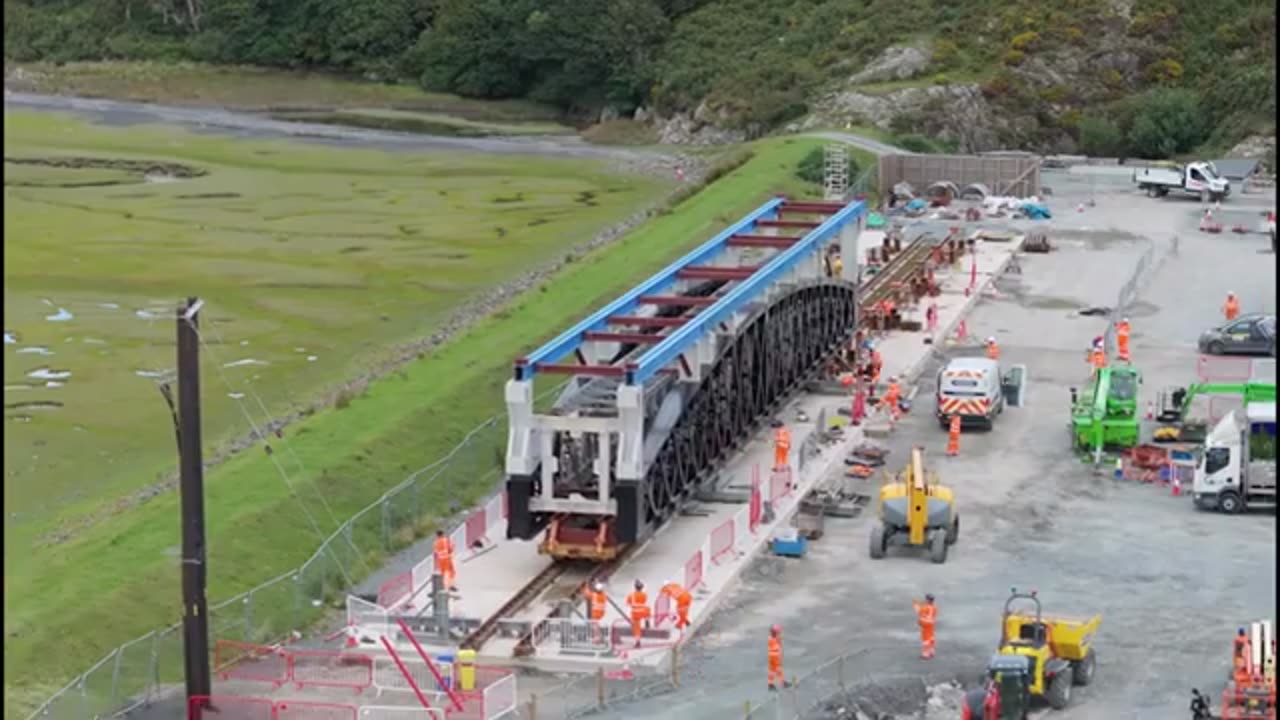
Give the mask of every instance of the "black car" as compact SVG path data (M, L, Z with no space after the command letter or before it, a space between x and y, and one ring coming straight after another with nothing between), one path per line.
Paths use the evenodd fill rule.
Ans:
M1198 344L1201 352L1216 355L1276 355L1276 319L1274 315L1250 314L1239 317L1216 328L1205 331L1200 337Z

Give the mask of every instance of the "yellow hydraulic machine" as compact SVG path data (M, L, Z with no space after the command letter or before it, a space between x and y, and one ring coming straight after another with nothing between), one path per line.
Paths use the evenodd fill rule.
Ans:
M1015 655L1027 657L1030 662L1030 677L1029 694L1033 697L1042 697L1053 709L1064 709L1069 703L1073 686L1087 686L1094 678L1096 662L1092 641L1102 620L1101 614L1084 619L1047 618L1042 615L1041 604L1035 591L1020 594L1015 587L1005 604L1002 621L1002 635L997 657ZM1034 604L1034 613L1014 610L1014 605L1020 602Z
M925 473L922 448L914 447L908 464L896 482L880 487L877 503L877 522L873 524L870 537L870 556L874 559L883 558L891 544L901 544L913 547L927 547L930 558L934 563L945 563L950 546L958 540L959 518L952 490L940 484L934 476Z

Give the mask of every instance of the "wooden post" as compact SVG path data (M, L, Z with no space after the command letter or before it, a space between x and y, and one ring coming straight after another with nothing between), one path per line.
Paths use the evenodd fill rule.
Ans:
M203 483L198 316L203 302L193 297L177 309L177 354L180 463L180 501L182 525L182 585L185 676L188 708L192 698L211 695L206 587L206 559L203 494Z

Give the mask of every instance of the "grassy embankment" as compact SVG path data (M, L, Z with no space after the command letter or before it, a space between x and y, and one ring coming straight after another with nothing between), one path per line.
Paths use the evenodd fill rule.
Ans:
M268 114L277 119L465 137L520 135L572 135L575 129L558 122L560 113L554 108L523 100L477 101L446 94L428 92L409 84L374 83L326 74L237 66L218 66L196 63L104 62L76 62L60 65L6 63L6 76L21 78L9 82L17 88L35 92L172 104L213 106Z
M25 124L8 116L5 141L58 137L61 150L87 155L86 143L117 155L165 145L175 159L214 167L208 178L143 188L166 198L116 198L109 211L70 198L56 201L58 235L47 231L51 205L6 207L7 294L5 313L38 318L38 298L62 291L58 304L120 302L123 321L96 310L92 330L36 321L32 328L62 330L58 337L21 339L70 349L60 335L108 334L113 344L84 354L69 385L104 426L85 433L67 421L60 436L92 448L75 450L97 464L63 476L61 493L54 489L57 468L33 467L19 500L44 521L17 525L6 539L7 573L6 711L29 707L115 645L176 617L176 496L171 492L82 526L57 546L35 542L48 530L93 513L172 464L162 461L140 470L128 444L154 443L157 455L172 452L162 404L146 382L132 378L128 356L100 363L94 353L144 347L155 366L169 364L168 322L130 324L129 311L153 298L202 293L227 343L212 350L206 364L263 356L274 364L229 371L261 375L254 385L271 399L301 391L306 370L331 381L362 369L357 360L337 360L354 346L377 347L370 324L424 331L452 299L480 283L515 271L526 256L510 252L513 241L536 246L534 231L569 238L573 221L583 234L610 194L602 191L593 208L572 199L582 181L539 177L518 212L495 198L518 191L474 168L432 169L433 159L399 158L403 171L393 174L370 155L340 182L282 176L281 164L300 175L325 152L291 145L287 157L281 144L244 144L169 134L127 135L42 120ZM758 144L752 161L618 243L571 264L558 278L345 405L307 418L289 431L290 443L307 467L292 477L300 495L318 486L340 519L376 497L412 469L442 455L467 430L501 409L501 388L512 358L776 192L805 193L790 171L816 141L774 140ZM256 451L235 456L208 475L210 596L221 599L298 565L318 543L267 457ZM241 199L205 219L198 240L190 228L204 212L173 196L193 193L198 182L203 190L274 196L280 205L268 210L261 199ZM349 252L350 236L380 225L403 225L437 241L416 246L397 229L359 241L375 251ZM210 423L227 391L216 373L205 373ZM635 199L651 190L634 181L609 179L607 186ZM440 501L473 499L488 489L458 484ZM501 169L516 182L549 166L522 159L521 170ZM405 205L420 208L415 220L378 218ZM111 398L90 400L82 390L96 379ZM27 433L23 453L55 438ZM445 239L469 238L464 261ZM293 238L280 242L283 231L253 225L292 225ZM174 265L177 275L156 277L161 259ZM279 258L306 238L307 253ZM562 223L526 227L536 216ZM545 196L569 192L568 206ZM69 417L75 408L65 407L46 417ZM499 242L494 228L506 225L511 233ZM93 245L83 242L85 228L95 228ZM447 179L448 190L423 178ZM63 494L71 504L48 507ZM7 201L26 202L11 188ZM25 234L34 246L18 252ZM316 348L320 361L303 361Z

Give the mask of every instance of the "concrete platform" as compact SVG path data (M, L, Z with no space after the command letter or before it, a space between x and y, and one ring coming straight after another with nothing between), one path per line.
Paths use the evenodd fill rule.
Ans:
M666 525L615 572L606 586L610 597L621 606L635 579L644 581L651 603L666 579L686 584L686 567L699 550L704 556L702 579L694 593L687 636L712 614L741 571L778 531L790 526L800 499L818 484L843 474L843 460L864 438L863 428L847 428L841 441L817 448L816 454L800 462L797 454L817 428L814 423L823 410L830 419L849 403L843 398L803 393L778 414L792 430L792 490L774 504L772 521L762 522L752 534L745 527L746 503L699 503ZM884 362L883 377L897 376L907 392L931 355L933 344L952 342L956 328L994 279L1004 272L1023 240L1020 236L1009 242L978 242L975 249L977 268L976 286L966 294L972 272L968 255L958 267L940 269L936 276L944 291L933 302L937 303L939 321L933 333L893 331L876 340ZM536 541L501 540L494 549L469 559L458 568L460 595L452 600L451 616L485 620L551 562L536 552ZM629 632L621 630L622 642L610 652L595 654L564 650L552 639L539 643L534 657L515 662L511 656L517 639L498 636L489 641L478 656L482 664L527 665L551 672L592 672L599 668L664 666L679 635L661 639L644 638L639 649L631 647ZM720 473L731 486L749 487L755 468L759 470L764 498L768 501L773 453L771 430L765 428ZM565 595L559 583L512 619L536 622L544 618ZM710 558L712 531L736 518L733 547L718 558ZM625 628L627 619L611 605L606 613L606 625ZM432 652L452 652L421 638L423 646ZM906 316L922 319L928 299ZM810 419L808 423L794 421L801 409ZM875 423L874 418L863 425L869 431Z

